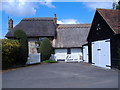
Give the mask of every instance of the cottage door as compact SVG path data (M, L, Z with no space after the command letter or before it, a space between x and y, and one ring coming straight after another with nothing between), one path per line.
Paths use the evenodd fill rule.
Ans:
M83 46L83 58L84 62L88 62L88 46Z

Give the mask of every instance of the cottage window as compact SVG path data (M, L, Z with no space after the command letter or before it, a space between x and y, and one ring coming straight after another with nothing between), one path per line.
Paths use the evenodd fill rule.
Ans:
M42 41L44 40L44 37L40 37L39 40Z
M71 54L71 49L69 47L67 50L67 54Z

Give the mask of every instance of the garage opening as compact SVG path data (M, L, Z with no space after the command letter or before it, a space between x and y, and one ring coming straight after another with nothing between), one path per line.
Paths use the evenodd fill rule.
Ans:
M110 45L110 39L106 39L108 40L103 40L92 42L92 64L98 66L107 68L111 68L111 58L110 54L111 56Z

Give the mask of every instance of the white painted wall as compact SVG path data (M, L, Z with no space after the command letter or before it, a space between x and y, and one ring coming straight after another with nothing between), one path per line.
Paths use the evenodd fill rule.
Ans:
M71 59L72 60L73 58L73 61L82 61L82 49L80 48L71 48L71 54L69 54L69 58L67 58L68 54L67 53L67 49L55 49L55 54L56 60L55 58L56 61L61 59L62 60Z
M55 58L56 62L58 60L65 60L67 56L67 49L55 49Z
M35 41L29 41L28 44L29 55L28 59L26 63L27 64L40 63L41 62L40 53L37 52L37 50L36 46Z
M111 53L110 48L110 42L105 42L110 40L108 39L106 40L102 40L94 42L92 42L92 63L94 63L94 65L107 68L111 68L110 67L106 67L106 65L111 66L111 58L110 54L111 56L110 51Z
M83 46L83 58L84 62L88 62L86 63L90 62L88 60L88 46L86 45L87 46Z
M82 61L83 60L82 57L82 49L80 48L75 48L71 49L71 57L75 60L73 61L79 60L77 61Z

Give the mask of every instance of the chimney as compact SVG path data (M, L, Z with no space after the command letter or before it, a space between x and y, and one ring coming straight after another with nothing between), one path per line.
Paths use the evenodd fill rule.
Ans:
M8 30L14 29L13 28L13 20L10 18L8 22Z
M57 18L55 13L54 15L54 21L56 25L57 23Z

